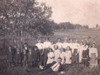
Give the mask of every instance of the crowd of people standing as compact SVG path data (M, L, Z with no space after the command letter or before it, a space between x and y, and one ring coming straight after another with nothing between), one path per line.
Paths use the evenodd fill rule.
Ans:
M46 38L44 42L41 41L41 39L38 39L38 41L33 47L28 45L27 43L24 43L22 47L22 49L18 48L18 46L16 45L12 46L8 46L7 51L8 51L7 54L7 61L10 68L13 64L16 67L27 67L25 68L37 67L42 70L47 69L51 70L55 72L59 71L57 70L61 70L65 71L63 70L67 67L65 66L70 66L76 64L82 64L86 67L88 67L93 68L98 66L98 61L97 63L98 55L98 51L96 47L94 46L97 45L93 42L94 43L90 44L85 40L82 40L79 44L78 42L75 38L74 40L72 39L64 39L64 42L61 42L61 38L58 38L56 43L52 42L50 42L49 38Z

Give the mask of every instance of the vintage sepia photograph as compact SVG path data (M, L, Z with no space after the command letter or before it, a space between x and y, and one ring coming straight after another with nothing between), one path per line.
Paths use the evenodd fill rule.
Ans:
M100 75L100 1L98 0L0 0L0 75Z

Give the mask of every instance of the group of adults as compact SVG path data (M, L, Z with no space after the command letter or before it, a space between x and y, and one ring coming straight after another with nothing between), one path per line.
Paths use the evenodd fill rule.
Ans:
M79 44L78 42L75 38L74 40L72 39L64 39L64 42L61 41L61 38L58 38L56 43L52 42L50 42L49 38L46 38L44 42L39 39L38 38L38 42L32 47L28 46L28 44L26 43L24 43L23 48L20 50L15 44L13 47L9 46L8 49L8 54L7 58L8 57L7 61L8 61L10 67L12 64L12 63L16 66L29 67L33 67L31 66L37 67L41 69L43 69L47 68L47 67L53 71L58 71L59 68L63 70L67 67L65 66L76 64L82 64L86 67L91 67L89 68L97 67L98 65L97 59L98 57L98 53L97 48L95 48L96 43L95 45L94 41L91 45L85 40L82 40ZM62 66L62 68L59 67Z

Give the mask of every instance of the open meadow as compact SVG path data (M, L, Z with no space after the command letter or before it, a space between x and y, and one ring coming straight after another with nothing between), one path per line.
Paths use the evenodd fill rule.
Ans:
M49 36L45 36L46 37L49 37L50 39L50 41L55 41L56 43L57 38L61 38L63 43L63 39L66 38L71 39L69 38L76 39L77 39L79 43L81 40L88 40L89 43L91 43L95 41L96 42L96 46L98 50L99 56L99 60L100 58L100 30L90 29L88 30L72 30L60 31L56 31L55 30L54 35ZM23 70L22 68L16 68L18 69L11 68L11 69L7 67L6 56L6 52L5 54L3 50L1 50L0 53L0 75L43 75L40 73L33 73L37 70L32 68L31 70L33 70L29 73L25 72L25 74L21 73L24 71ZM67 67L66 70L65 74L62 75L100 75L100 64L97 69L84 68L84 66L80 64L76 64L78 65L72 65L71 67ZM23 41L26 42L30 45L32 46L35 45L37 39L30 38L26 40ZM49 74L43 74L46 75L61 75L61 73L51 73ZM8 37L8 40L6 39L8 42L9 45L11 40L10 38L10 41ZM42 38L44 38L44 36L43 36ZM19 71L20 73L18 73Z

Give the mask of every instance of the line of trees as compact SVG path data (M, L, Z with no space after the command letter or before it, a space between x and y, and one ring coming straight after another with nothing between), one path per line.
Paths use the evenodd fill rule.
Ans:
M83 26L79 24L73 24L69 22L63 22L58 24L52 21L52 26L53 30L63 30L76 29L88 29L89 28L88 25L85 25Z

